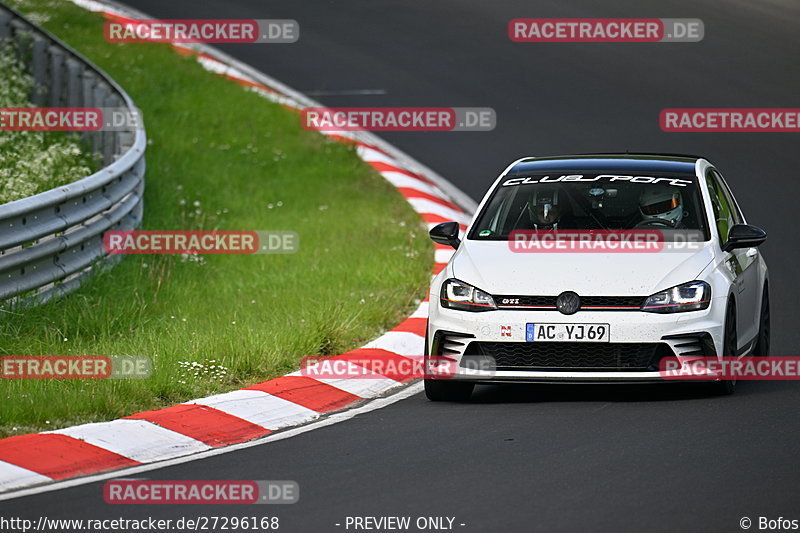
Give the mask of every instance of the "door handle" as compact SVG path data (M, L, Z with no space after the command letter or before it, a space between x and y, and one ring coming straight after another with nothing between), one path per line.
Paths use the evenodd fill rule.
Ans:
M753 258L757 256L758 255L758 251L754 248L750 248L746 253L746 257L751 258Z

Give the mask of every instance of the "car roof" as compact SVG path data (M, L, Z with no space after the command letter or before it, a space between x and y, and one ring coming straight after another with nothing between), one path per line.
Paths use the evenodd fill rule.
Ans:
M626 154L612 153L610 154L584 154L560 156L536 157L525 158L520 160L508 171L507 175L519 175L539 172L562 171L615 172L625 171L629 172L678 173L682 174L695 175L695 165L700 156L673 154Z

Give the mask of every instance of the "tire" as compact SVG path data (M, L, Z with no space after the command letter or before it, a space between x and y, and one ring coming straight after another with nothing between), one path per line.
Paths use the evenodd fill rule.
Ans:
M424 385L426 396L430 401L439 402L462 402L470 399L474 387L474 383L455 381L431 379L424 379Z
M759 328L756 346L753 351L753 356L758 357L769 357L770 353L770 319L769 296L768 288L765 284L762 299L759 323Z
M735 304L733 300L729 300L724 326L723 349L723 357L734 359L737 355L737 333ZM736 384L736 379L732 380L721 380L713 383L712 387L715 393L719 395L730 395L735 392Z

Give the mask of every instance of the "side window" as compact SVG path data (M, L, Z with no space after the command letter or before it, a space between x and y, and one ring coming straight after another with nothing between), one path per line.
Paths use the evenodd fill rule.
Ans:
M736 224L744 224L744 218L727 184L722 177L716 170L711 170L712 173L716 182L718 183L718 187L722 194L726 198L728 203L731 208L733 218Z
M710 196L714 218L719 234L721 244L726 244L730 227L736 223L734 216L735 208L732 208L731 203L726 195L723 191L721 183L714 177L710 170L706 176L706 181Z

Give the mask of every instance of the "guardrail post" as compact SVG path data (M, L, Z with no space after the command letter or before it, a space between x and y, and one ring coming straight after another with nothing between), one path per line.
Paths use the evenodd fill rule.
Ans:
M83 95L81 81L81 69L79 63L73 58L68 58L66 62L67 68L67 107L83 107Z
M33 38L31 68L33 77L35 82L32 95L31 100L36 106L46 106L48 89L51 85L48 74L47 47L47 42L33 33Z
M0 40L12 37L11 28L11 22L12 18L10 14L0 11Z
M64 95L66 94L65 66L64 61L64 53L55 46L49 46L50 69L49 104L52 107L64 107L66 103Z
M83 99L83 107L96 107L95 94L95 89L97 81L95 77L91 73L84 71L81 76L81 84ZM96 132L84 132L83 136L89 140L93 152L99 152L99 134Z

